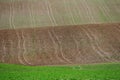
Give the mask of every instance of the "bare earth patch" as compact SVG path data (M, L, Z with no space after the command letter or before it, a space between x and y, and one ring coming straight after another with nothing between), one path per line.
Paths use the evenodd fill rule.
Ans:
M8 29L0 30L0 62L5 63L10 63L28 65L54 65L73 64L83 64L94 63L113 62L119 62L120 60L120 24L118 23L113 23L109 24L88 24L84 25L68 26L49 27L33 28L13 29Z

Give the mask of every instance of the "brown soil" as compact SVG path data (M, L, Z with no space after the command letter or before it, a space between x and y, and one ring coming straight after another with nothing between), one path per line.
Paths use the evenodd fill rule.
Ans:
M55 65L74 64L82 64L95 63L114 62L119 62L120 60L120 23L114 23L112 24L95 24L83 25L69 26L49 27L34 28L14 29L8 29L0 30L0 62L5 63L10 63L28 65Z

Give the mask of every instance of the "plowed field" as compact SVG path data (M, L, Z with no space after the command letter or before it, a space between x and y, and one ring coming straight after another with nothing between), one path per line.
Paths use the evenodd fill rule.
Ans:
M37 28L15 29L10 29L0 30L0 62L5 63L11 63L27 65L54 65L73 64L81 64L94 63L113 62L119 62L120 60L120 24L118 23L114 23L116 24L94 24L86 25L66 26L53 27L49 27L43 28L45 27Z

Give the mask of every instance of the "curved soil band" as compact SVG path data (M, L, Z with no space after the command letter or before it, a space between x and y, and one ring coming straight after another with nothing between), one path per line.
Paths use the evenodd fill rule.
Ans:
M74 64L82 64L95 63L114 62L119 62L120 60L120 24L118 23L114 23L110 24L93 24L83 25L69 26L49 27L34 28L14 29L8 29L0 30L0 62L3 63L21 64L24 65L55 65Z

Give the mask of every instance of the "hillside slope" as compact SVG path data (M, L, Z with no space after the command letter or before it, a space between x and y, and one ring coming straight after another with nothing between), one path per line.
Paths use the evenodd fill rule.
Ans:
M49 27L34 28L18 29L8 29L0 30L0 62L5 63L10 63L28 65L52 65L71 64L81 64L94 63L113 62L119 62L120 60L120 23L115 23L113 24L95 24L83 25L69 26Z
M34 27L38 27L55 26L74 25L86 24L101 23L107 23L116 22L120 22L120 0L82 0L0 0L0 29L19 28Z

